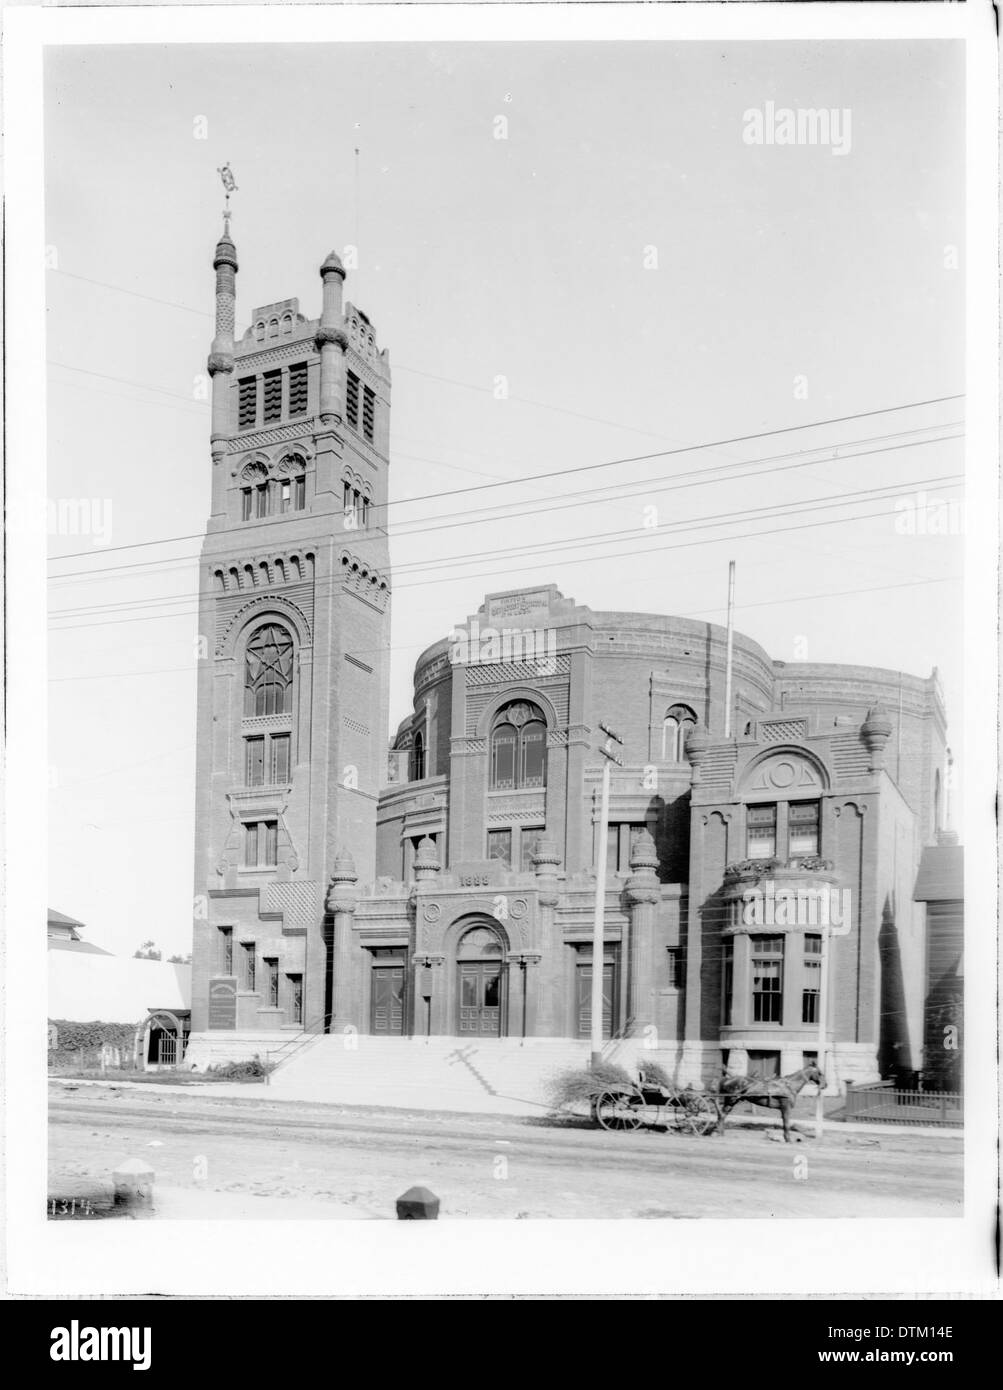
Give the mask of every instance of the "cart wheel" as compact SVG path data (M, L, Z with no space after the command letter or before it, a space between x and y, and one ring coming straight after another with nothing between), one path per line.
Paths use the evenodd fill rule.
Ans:
M683 1096L676 1108L676 1125L685 1132L696 1135L706 1135L715 1129L718 1123L719 1115L716 1107L707 1096L701 1093Z
M601 1093L594 1097L592 1104L593 1119L602 1128L612 1131L634 1131L643 1123L636 1104L636 1098L628 1092L616 1092L610 1091Z

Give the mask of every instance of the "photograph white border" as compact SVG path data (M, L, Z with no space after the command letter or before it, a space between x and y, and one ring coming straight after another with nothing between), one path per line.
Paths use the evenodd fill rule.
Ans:
M688 41L965 39L967 46L967 352L968 434L964 721L968 754L964 789L967 922L965 1216L933 1220L771 1220L625 1221L443 1221L430 1226L384 1222L47 1222L44 1218L46 1138L46 946L38 926L46 901L45 518L6 536L7 659L5 989L7 1293L25 1297L108 1296L424 1295L847 1296L874 1294L987 1297L997 1286L991 1260L998 1134L995 759L987 754L997 728L998 400L997 61L993 9L977 0L966 5L760 5L432 6L7 9L4 14L4 93L6 165L6 503L24 517L45 459L45 320L42 53L47 45L526 41Z

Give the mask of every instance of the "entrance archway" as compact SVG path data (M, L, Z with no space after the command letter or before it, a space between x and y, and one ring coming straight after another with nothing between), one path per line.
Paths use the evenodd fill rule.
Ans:
M183 1018L169 1009L152 1010L137 1027L135 1038L135 1052L136 1064L143 1070L178 1067L183 1060L187 1036Z
M507 1008L506 973L506 947L502 936L492 926L482 923L470 927L458 941L456 957L456 1015L458 1036L499 1038L504 1034Z

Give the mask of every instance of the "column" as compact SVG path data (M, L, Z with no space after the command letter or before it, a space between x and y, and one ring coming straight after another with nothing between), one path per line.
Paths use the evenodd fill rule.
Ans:
M340 1032L350 1026L359 1027L359 1009L353 986L353 959L355 948L353 937L354 915L358 902L356 890L357 876L352 856L344 849L335 858L331 884L327 899L327 907L334 917L334 933L332 958L332 1002L330 1032Z
M541 961L545 963L539 990L534 989L532 995L532 1031L535 1036L560 1037L565 1031L564 1008L568 990L563 989L564 965L561 932L555 921L555 911L559 898L558 870L561 860L556 842L541 837L531 858L536 876L540 955L535 955L534 966ZM531 1026L527 1018L527 1032Z
M655 942L658 905L661 895L657 874L658 855L652 836L646 829L636 837L631 847L630 864L632 875L627 884L626 891L630 909L629 1017L631 1035L644 1035L646 1029L655 1023L654 991L656 984Z

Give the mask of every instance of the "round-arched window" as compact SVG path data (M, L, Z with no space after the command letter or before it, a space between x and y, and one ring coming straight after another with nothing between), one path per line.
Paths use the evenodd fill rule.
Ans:
M423 780L425 776L425 753L424 738L420 731L415 734L414 742L410 757L410 780L414 781Z
M279 624L266 624L256 630L247 645L245 661L245 689L244 712L246 716L288 713L292 711L292 692L294 645L290 633Z
M686 742L696 723L696 713L686 705L676 704L667 710L663 723L662 746L662 760L679 763L683 761Z
M490 743L490 787L498 790L528 788L542 788L546 781L546 720L541 709L530 701L521 700L511 702L498 711L492 727Z

